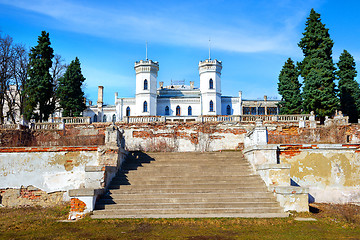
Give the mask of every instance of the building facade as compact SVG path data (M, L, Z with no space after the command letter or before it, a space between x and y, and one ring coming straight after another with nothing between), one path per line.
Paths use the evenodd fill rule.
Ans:
M208 59L199 62L198 69L199 69L200 87L195 87L192 80L188 86L184 81L173 82L168 86L164 86L164 82L158 82L159 63L151 60L141 60L135 63L136 83L135 98L119 98L116 92L114 105L104 105L103 100L103 87L99 85L98 92L98 100L96 105L89 104L89 105L82 115L91 117L93 122L109 122L122 121L125 117L138 116L158 116L189 117L219 115L277 115L279 112L278 105L278 100L267 100L266 96L261 100L243 100L241 90L237 97L223 96L221 90L221 79L222 61Z

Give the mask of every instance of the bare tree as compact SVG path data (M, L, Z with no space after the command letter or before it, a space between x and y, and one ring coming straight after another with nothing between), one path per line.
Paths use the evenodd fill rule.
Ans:
M10 80L13 76L13 72L11 70L11 64L13 60L14 57L13 40L10 36L1 36L0 34L0 123L3 124L4 122L4 108L6 97L6 93L9 88L9 84Z
M7 117L11 119L14 124L16 120L16 116L20 117L23 113L24 109L24 97L22 93L23 88L26 83L28 77L27 73L29 60L28 56L28 52L23 44L16 44L13 48L13 52L14 56L13 56L11 68L12 72L12 77L9 83L8 90L5 95L6 100L8 107Z
M52 67L50 70L50 72L52 76L54 89L53 90L54 96L53 94L52 101L55 107L55 112L57 109L58 111L60 107L58 103L58 99L56 95L58 86L58 81L64 74L65 73L68 66L68 64L66 64L64 59L59 54L55 54Z

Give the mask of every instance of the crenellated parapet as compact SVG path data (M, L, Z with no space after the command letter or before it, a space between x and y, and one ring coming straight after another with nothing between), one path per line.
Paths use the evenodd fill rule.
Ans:
M199 63L199 74L201 74L207 72L215 72L219 74L221 74L222 66L222 62L215 59L216 60L205 59L207 60L201 61Z

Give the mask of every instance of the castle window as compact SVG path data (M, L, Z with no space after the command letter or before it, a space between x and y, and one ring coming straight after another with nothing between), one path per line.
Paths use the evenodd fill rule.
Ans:
M107 117L104 113L103 118L103 122L107 122Z
M209 89L213 89L213 80L211 78L209 81Z
M144 101L143 106L143 112L147 112L148 110L147 101Z
M126 115L127 117L130 116L130 107L127 107L126 110Z
M226 115L231 115L231 109L230 105L227 105L226 111Z
M188 115L191 116L192 116L192 107L190 105L188 108Z
M144 81L144 90L148 90L148 82L146 78Z
M93 118L93 122L97 122L97 115L95 114Z
M209 106L209 111L212 112L214 111L213 105L213 101L211 100L209 105L210 107Z
M278 114L278 110L277 107L268 107L267 110L267 114L270 115L277 115Z
M165 108L165 114L166 116L170 115L169 108L167 105Z
M114 122L115 124L116 120L116 115L114 113L112 117L112 122Z
M258 107L258 111L257 115L265 115L265 107Z
M177 106L176 109L176 116L180 116L181 115L181 111L180 106Z

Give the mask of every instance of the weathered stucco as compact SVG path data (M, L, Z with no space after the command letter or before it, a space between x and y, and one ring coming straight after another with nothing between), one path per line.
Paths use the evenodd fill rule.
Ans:
M315 199L316 202L360 202L360 157L358 148L354 146L344 145L314 145L310 146L304 145L296 145L292 147L283 147L280 153L280 162L291 164L290 176L294 184L309 187L310 193Z
M0 152L0 189L9 188L14 188L18 189L22 187L31 185L46 192L65 191L72 188L79 188L84 183L85 175L85 165L98 165L98 155L97 148L84 149L83 151L60 151L56 148L41 152L30 152L29 149L22 152Z

